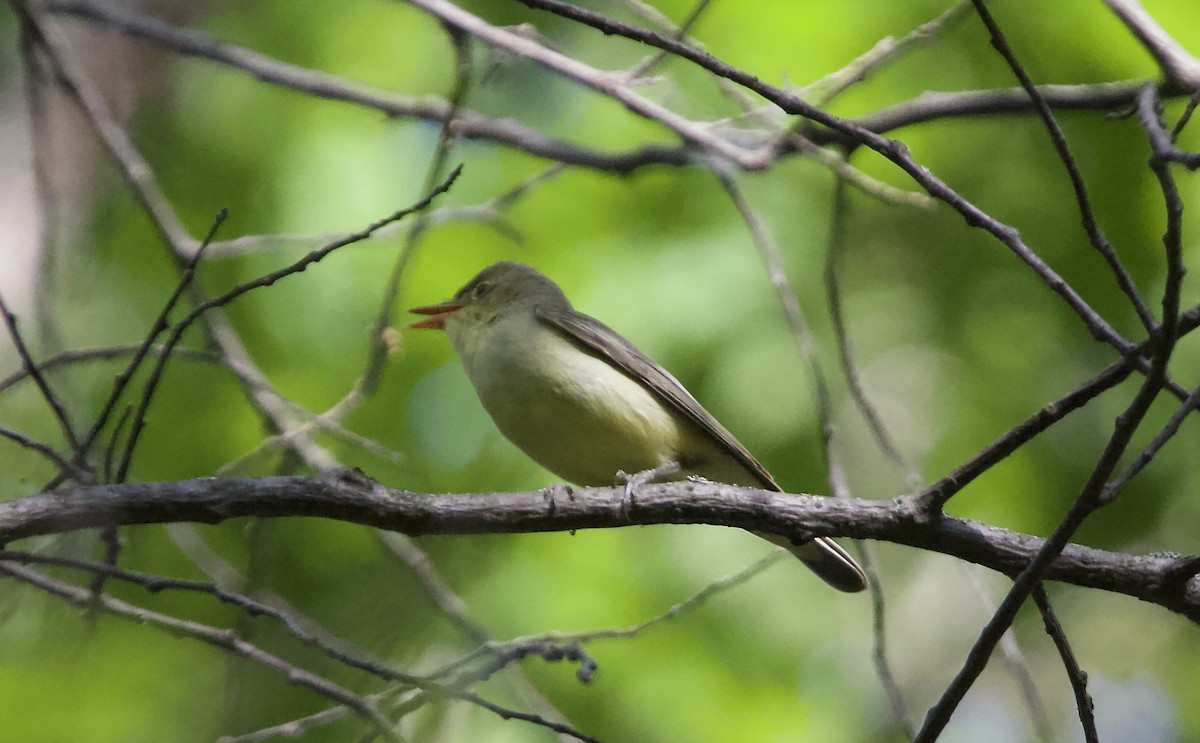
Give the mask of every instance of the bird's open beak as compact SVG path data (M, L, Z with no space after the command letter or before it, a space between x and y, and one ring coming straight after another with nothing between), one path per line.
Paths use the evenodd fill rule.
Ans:
M443 330L446 316L461 309L463 305L452 300L448 300L439 304L412 308L408 312L430 316L426 319L413 323L407 327L414 329L426 329Z

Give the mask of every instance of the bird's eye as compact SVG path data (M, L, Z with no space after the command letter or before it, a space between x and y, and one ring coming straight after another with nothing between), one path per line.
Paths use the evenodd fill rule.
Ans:
M471 294L474 299L479 299L487 295L492 290L493 286L491 283L486 282L482 282L473 287Z

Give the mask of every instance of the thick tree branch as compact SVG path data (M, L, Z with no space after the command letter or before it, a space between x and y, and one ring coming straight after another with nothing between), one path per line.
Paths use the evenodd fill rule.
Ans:
M216 523L240 517L324 517L416 535L521 533L656 524L707 524L745 528L788 535L806 533L888 541L954 556L1013 576L1021 571L1045 543L1039 538L949 516L928 520L914 498L878 501L793 495L691 481L643 486L625 517L620 512L623 487L577 489L568 497L551 498L544 492L429 495L385 488L353 470L339 470L320 477L278 477L255 479L201 479L169 482L95 486L33 496L0 504L0 545L28 537L115 525L185 522ZM1166 607L1200 623L1200 582L1193 580L1196 561L1169 554L1135 556L1069 544L1043 575L1047 579L1124 594Z

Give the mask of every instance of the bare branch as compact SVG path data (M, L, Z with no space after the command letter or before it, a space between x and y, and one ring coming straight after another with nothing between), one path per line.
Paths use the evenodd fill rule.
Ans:
M898 40L890 36L884 37L869 50L841 69L797 91L801 97L810 98L814 92L819 94L812 99L815 105L823 107L854 85L865 80L869 76L901 58L905 53L920 45L930 43L945 28L956 23L964 17L969 9L969 0L961 1L931 20L922 24Z
M210 61L247 72L260 81L317 97L359 105L395 118L410 118L439 123L447 122L451 109L449 102L432 97L411 97L372 87L333 75L282 62L248 48L218 41L203 32L180 29L158 20L120 10L108 4L56 0L46 4L46 12L80 18L114 28L120 32L181 54ZM492 119L474 112L462 111L458 118L456 135L466 139L492 141L547 159L608 172L626 173L647 165L661 164L679 166L690 163L692 156L683 148L649 145L623 152L602 152L551 137L511 119Z
M1053 738L1048 714L1029 669L1027 660L1017 640L1015 631L1010 627L1003 635L999 644L1001 654L1006 666L1016 682L1028 712L1036 739L1045 743L1049 743ZM985 611L989 617L996 611L995 602L980 574L974 567L960 563L959 567L971 586Z
M900 467L909 468L891 436L887 431L876 408L868 399L857 369L844 316L839 276L845 248L846 214L848 200L843 179L839 177L835 179L831 205L830 224L824 276L827 299L836 340L841 370L855 405L859 410L880 449L889 461Z
M430 97L408 97L276 60L255 51L213 39L202 32L177 28L162 21L79 0L55 0L46 4L46 12L103 24L166 49L243 70L264 82L323 98L365 106L397 118L411 118L440 123L445 122L451 106L445 101ZM492 119L465 110L460 116L456 132L459 137L492 141L547 159L596 170L625 174L651 165L684 166L694 163L694 156L682 147L647 145L624 152L605 153L552 138L509 119ZM915 99L854 121L864 129L880 134L913 125L946 118L1033 112L1033 104L1021 88L995 90L925 93ZM1142 80L1111 83L1039 86L1039 90L1052 109L1108 111L1130 106ZM819 145L855 143L855 139L832 129L805 131L805 136ZM1177 91L1164 91L1168 95L1178 95Z
M141 349L140 345L110 346L68 350L46 358L39 364L43 372L94 361L114 360L134 355ZM220 355L212 352L187 349L178 349L174 352L182 358L218 364L223 363ZM0 393L30 377L28 370L21 369L0 380ZM165 349L160 345L152 345L150 350L157 355Z
M234 518L306 516L330 518L409 534L490 534L553 531L666 523L701 523L750 529L787 536L806 534L883 540L951 555L1011 575L1020 572L1047 542L1037 538L946 515L935 521L925 520L919 501L909 496L888 501L812 497L689 481L642 486L628 520L617 513L624 487L575 489L573 499L558 499L550 509L543 492L433 495L386 489L353 470L339 470L314 478L209 479L93 486L0 502L0 544L34 536L114 525L181 522L218 523ZM1135 556L1070 545L1049 562L1044 578L1132 596L1200 621L1200 591L1181 570L1193 569L1190 560L1168 555Z
M1200 61L1191 55L1155 21L1137 0L1104 0L1110 9L1119 17L1146 48L1159 65L1168 86L1191 92L1200 91Z
M1043 120L1055 149L1068 174L1081 215L1082 224L1093 246L1108 264L1121 290L1130 301L1147 331L1154 332L1156 323L1127 270L1121 263L1115 251L1097 222L1084 180L1062 130L1048 105L1019 61L983 0L972 0L979 15L991 36L992 44L1004 59L1032 100L1039 117Z
M604 72L546 47L523 36L493 25L445 0L410 0L411 4L438 18L443 22L472 35L487 43L533 61L577 83L620 102L633 113L666 126L688 143L707 153L729 160L743 170L756 170L768 166L770 159L765 153L755 153L714 134L711 130L637 94L617 74ZM687 49L681 42L675 44Z
M25 448L35 451L50 461L59 469L63 476L67 476L79 482L89 482L88 473L75 465L59 454L51 446L4 426L0 426L0 437L6 438Z
M939 511L947 501L977 477L1052 425L1085 405L1103 392L1116 386L1131 374L1135 366L1134 356L1130 356L1114 363L1070 393L1048 404L946 476L924 489L918 498L926 501L931 513ZM1180 337L1194 330L1200 323L1200 305L1182 315L1178 330ZM1153 345L1148 341L1138 346L1138 353L1142 353Z
M913 158L904 144L881 136L861 125L820 110L798 96L766 83L755 76L734 67L717 58L657 33L623 24L596 13L556 0L519 0L524 4L551 12L611 34L620 35L673 53L716 75L726 78L760 95L787 113L801 116L843 134L855 145L863 145L877 152L898 166L931 195L957 210L970 226L984 229L995 237L1035 272L1042 281L1071 307L1096 339L1105 341L1124 354L1133 346L1106 321L1060 276L1023 242L1018 230L999 221L966 199ZM418 0L422 2L440 2L444 0Z
M1167 382L1167 367L1178 339L1179 298L1183 275L1181 235L1182 202L1170 173L1168 159L1156 147L1149 163L1159 180L1167 206L1167 229L1164 235L1166 278L1163 294L1161 331L1154 339L1152 365L1136 395L1115 422L1113 432L1087 481L1072 506L1053 533L1030 562L1020 573L999 608L984 628L959 672L938 701L930 710L916 739L917 743L932 743L944 729L955 709L984 668L992 652L1029 594L1039 583L1051 563L1090 514L1110 501L1104 499L1106 484L1157 396ZM1148 131L1161 126L1157 119L1157 98L1154 86L1148 83L1139 95L1139 117Z
M347 706L374 723L382 734L396 743L401 743L391 732L391 723L380 715L373 703L336 683L298 667L243 640L230 631L144 609L106 595L100 595L99 608L108 613L162 629L176 635L191 637L262 665L283 675L291 682L310 689L318 694ZM86 607L91 599L89 590L50 578L31 569L11 564L0 564L0 573L37 587L75 606Z
M1042 616L1046 631L1056 646L1068 675L1072 688L1086 743L1099 743L1094 716L1094 705L1086 687L1087 675L1079 665L1063 628L1059 622L1048 599L1044 586L1038 585L1032 594Z
M140 347L123 371L117 375L113 388L77 455L78 461L86 457L88 448L94 442L105 425L128 384L146 357L158 336L170 327L168 321L173 309L195 278L197 266L216 233L229 214L223 209L215 218L205 238L190 259L186 263L174 290L163 306ZM145 424L145 413L158 378L152 376L147 386L142 405L134 419L128 447L117 468L117 481L124 481L137 436ZM156 370L162 368L169 359L173 344L167 343L163 353L159 355Z
M104 99L83 68L68 52L69 47L60 30L44 22L40 10L15 0L11 5L46 50L52 65L58 73L59 82L84 113L86 120L103 144L139 203L151 219L168 251L169 257L178 265L182 265L196 248L196 241L188 233L171 206L148 163L144 160L131 139L118 123ZM206 329L228 363L257 380L255 385L245 385L247 395L275 430L285 431L291 428L292 419L281 395L272 388L224 317L217 311L205 316ZM315 469L332 468L337 461L330 453L303 436L293 442L293 448ZM204 298L192 285L193 300L200 301Z
M377 389L388 354L388 346L384 333L391 323L403 275L429 224L423 213L418 213L388 276L376 316L368 337L367 360L361 379L348 397L355 398L360 390L363 395L373 394ZM430 192L444 177L443 173L456 138L455 129L457 118L471 86L472 61L470 55L470 36L447 24L444 28L454 47L455 72L449 99L451 107L428 167L422 192Z
M84 571L140 586L150 593L173 591L206 594L224 603L237 607L251 617L266 616L278 621L285 630L304 644L316 648L328 657L349 667L364 671L386 680L401 682L418 688L429 684L423 677L390 669L372 661L356 658L326 643L304 627L289 613L241 594L225 590L214 584L152 575L125 570L106 564L92 563L61 557L0 550L0 561L29 565L51 565Z
M283 278L301 272L339 248L367 239L377 229L421 211L451 187L462 170L459 165L445 181L430 191L419 201L369 225L364 229L307 254L302 258L283 268L237 286L219 296L199 304L178 324L165 344L166 350L160 355L134 418L135 426L127 443L118 474L118 480L123 481L136 446L141 427L139 421L144 425L145 414L170 355L170 351L181 339L183 334L193 323L210 310L224 306L250 291L270 286Z
M1176 410L1164 427L1126 469L1106 485L1101 501L1106 503L1114 499L1126 483L1140 472L1154 457L1158 452L1177 432L1184 419L1191 413L1200 408L1200 387L1197 387L1187 399Z
M420 579L430 597L441 611L465 637L475 642L487 642L489 638L485 628L468 615L466 604L434 569L427 554L404 535L381 529L377 534L382 543Z
M46 403L50 407L66 441L74 452L80 451L80 442L75 432L74 427L61 400L45 379L33 358L18 327L16 318L0 295L0 314L16 349L26 374L33 379Z

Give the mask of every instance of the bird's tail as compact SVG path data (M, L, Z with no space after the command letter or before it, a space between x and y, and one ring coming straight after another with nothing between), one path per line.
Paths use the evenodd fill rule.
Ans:
M757 535L787 549L830 586L844 592L858 592L866 589L868 585L867 578L863 570L848 552L830 538L818 537L811 540L797 543L780 536L761 533Z

